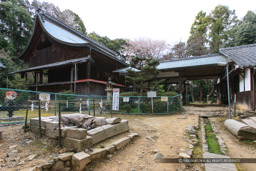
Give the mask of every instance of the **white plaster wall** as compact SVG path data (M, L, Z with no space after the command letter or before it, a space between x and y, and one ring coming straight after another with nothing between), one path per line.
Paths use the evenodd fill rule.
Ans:
M251 91L251 75L250 68L246 68L248 69L245 69L245 91Z
M244 90L244 80L243 76L239 75L239 92L243 92Z

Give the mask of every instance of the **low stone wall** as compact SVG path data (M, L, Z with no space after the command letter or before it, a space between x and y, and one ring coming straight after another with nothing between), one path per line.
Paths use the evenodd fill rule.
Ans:
M92 148L89 152L89 150L82 151L77 153L72 152L68 152L61 154L60 154L55 158L47 163L41 165L30 169L32 171L54 171L58 170L65 171L73 170L76 171L81 171L86 169L86 167L89 163L107 158L107 156L113 155L114 152L119 150L123 148L127 145L134 141L138 136L138 134L136 133L132 133L126 137L121 138L115 141L109 145L103 148Z

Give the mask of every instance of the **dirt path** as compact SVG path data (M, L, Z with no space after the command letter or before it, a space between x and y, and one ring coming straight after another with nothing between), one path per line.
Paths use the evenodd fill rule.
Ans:
M211 121L215 123L216 128L218 132L218 133L225 143L228 148L228 152L230 157L235 158L256 158L256 146L255 142L251 141L240 141L227 130L225 129L224 124L224 118L211 118ZM256 164L247 164L243 163L245 164L239 164L238 169L247 171L251 171L256 170Z
M121 117L128 120L131 131L139 133L140 137L136 140L134 144L127 146L124 150L120 151L109 160L105 160L92 166L94 171L100 171L104 170L108 171L113 170L125 171L150 170L164 170L168 171L177 170L184 170L184 165L178 164L169 164L155 163L153 159L154 157L153 150L156 149L166 157L173 158L178 158L178 149L182 148L186 149L188 146L188 142L184 139L185 133L185 127L188 125L195 125L198 121L198 116L194 115L189 115L187 119L179 119L180 115L174 115L170 116L146 117L127 117L129 118Z

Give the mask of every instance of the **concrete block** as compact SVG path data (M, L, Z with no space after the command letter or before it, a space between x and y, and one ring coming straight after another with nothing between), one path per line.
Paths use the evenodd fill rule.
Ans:
M107 118L106 120L108 124L115 124L121 122L121 118L117 117L113 118Z
M107 154L113 154L115 151L115 146L113 145L108 145L110 146L106 146L105 148L107 152Z
M85 150L87 148L91 147L92 145L92 139L93 138L89 137L85 139L81 140L65 137L66 138L62 138L62 143L64 147L73 148L78 152Z
M72 138L81 140L86 138L87 134L87 130L82 128L69 128L65 130L65 136L69 138Z
M91 159L92 161L102 159L106 157L106 151L107 153L106 149L102 148L93 148L93 152L91 152L89 153L91 157Z
M117 150L118 150L124 147L130 142L130 138L128 137L124 137L114 142L113 143L113 144Z
M76 171L80 171L84 170L87 164L91 162L91 160L90 155L84 152L80 152L75 154L72 156L72 162L73 170Z
M58 156L59 159L63 161L67 161L72 159L72 157L74 154L74 152L65 152L67 153L63 153Z

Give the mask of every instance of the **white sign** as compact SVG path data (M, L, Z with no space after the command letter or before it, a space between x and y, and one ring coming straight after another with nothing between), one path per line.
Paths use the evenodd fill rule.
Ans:
M123 97L123 102L129 102L129 97Z
M147 97L150 98L156 97L156 91L148 91L147 93Z
M50 100L50 94L42 93L40 93L39 96L39 100L43 102L48 102L49 104Z
M118 88L113 88L113 97L112 106L112 110L118 111L119 109L119 95L120 89Z

